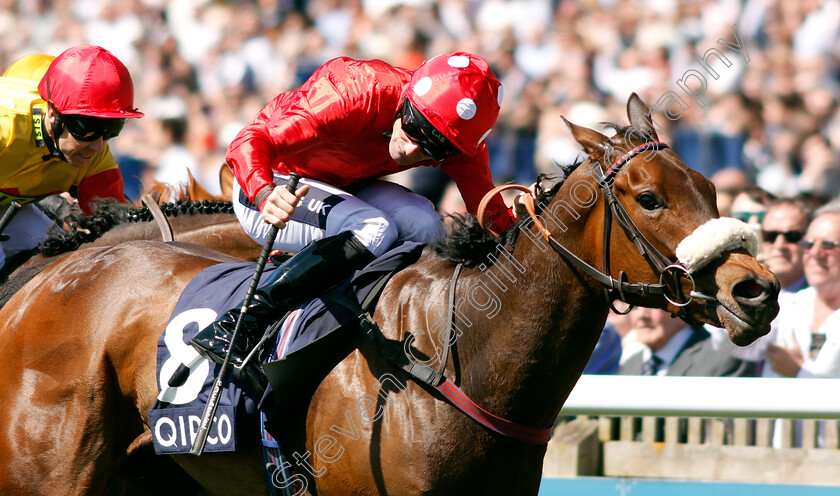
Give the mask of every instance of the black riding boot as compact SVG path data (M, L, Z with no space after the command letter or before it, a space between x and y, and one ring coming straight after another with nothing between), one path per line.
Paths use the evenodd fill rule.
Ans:
M240 327L236 344L231 353L231 363L239 366L252 348L259 340L267 325L290 309L343 281L355 271L370 263L375 257L352 233L348 231L313 242L274 271L264 285L257 289ZM223 315L215 322L202 330L190 342L201 355L217 363L223 362L241 309L239 305ZM265 387L265 379L255 359L246 366L247 380Z

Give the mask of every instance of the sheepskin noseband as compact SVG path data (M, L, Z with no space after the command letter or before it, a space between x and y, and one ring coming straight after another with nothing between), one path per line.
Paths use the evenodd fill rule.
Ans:
M697 272L709 263L725 253L740 248L744 248L753 256L757 255L759 244L758 237L754 230L747 224L735 218L724 217L711 220L696 228L693 233L681 241L676 249L676 257L689 274Z

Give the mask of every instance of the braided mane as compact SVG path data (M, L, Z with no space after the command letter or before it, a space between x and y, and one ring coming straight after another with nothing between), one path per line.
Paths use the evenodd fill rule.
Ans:
M63 220L70 228L69 233L59 229L52 229L45 240L37 247L36 252L49 257L78 249L82 244L92 242L118 225L135 222L150 222L154 219L147 207L134 207L118 202L113 199L105 199L99 201L95 206L95 212L89 216L78 210L74 210ZM214 200L192 201L179 200L173 203L163 203L159 205L162 212L168 217L174 217L180 215L195 215L225 213L233 213L233 206L231 201L218 201Z

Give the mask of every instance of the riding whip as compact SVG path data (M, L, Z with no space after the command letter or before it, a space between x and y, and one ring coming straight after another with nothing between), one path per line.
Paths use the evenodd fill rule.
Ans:
M269 230L263 249L258 260L255 272L242 304L239 315L232 334L229 346L219 372L213 384L211 391L204 409L195 440L189 453L199 457L203 452L212 422L221 397L222 390L233 365L230 358L241 324L255 293L268 258L279 230L278 226L272 225ZM294 193L300 179L300 175L290 172L290 179L286 187L290 192Z

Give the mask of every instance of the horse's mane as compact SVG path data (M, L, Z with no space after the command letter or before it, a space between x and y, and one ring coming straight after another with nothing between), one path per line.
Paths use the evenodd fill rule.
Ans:
M488 262L487 255L495 252L498 245L506 245L513 246L516 240L522 224L530 219L521 219L510 226L498 237L488 232L479 225L477 217L472 214L452 214L450 226L446 238L432 245L431 249L437 256L454 263L461 263L468 267ZM566 166L559 166L565 171L563 176L553 176L541 173L537 178L536 185L537 200L535 205L538 214L541 206L547 204L555 195L571 172L579 166L581 162ZM550 184L549 190L544 189L543 183Z
M116 226L131 222L149 222L153 220L152 214L145 206L135 207L126 204L120 203L113 199L104 199L96 202L94 213L89 216L74 208L63 221L71 230L52 229L35 252L49 257L78 249L82 244L94 241ZM184 215L226 213L233 213L232 202L207 200L199 201L186 201L180 200L173 203L163 203L159 205L162 212L168 217Z

